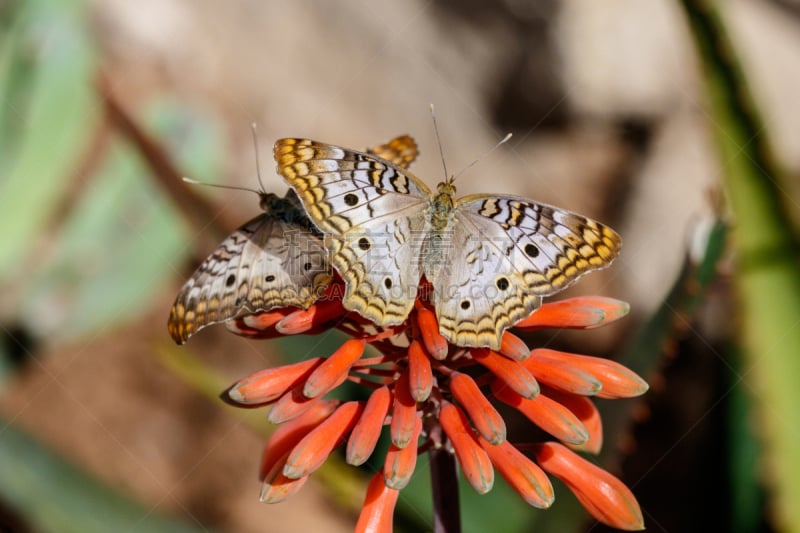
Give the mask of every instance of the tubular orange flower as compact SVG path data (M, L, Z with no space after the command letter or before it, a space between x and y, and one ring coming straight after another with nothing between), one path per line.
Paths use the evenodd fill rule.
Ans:
M280 333L286 335L290 335L306 333L317 327L321 326L345 314L346 310L342 306L340 300L328 300L322 301L306 310L298 310L288 315L275 324L275 329Z
M417 415L416 409L417 405L410 392L408 372L405 372L397 379L395 388L393 412L390 428L390 432L392 443L399 448L404 448L411 440L415 427Z
M364 504L355 528L355 533L383 533L392 531L392 518L397 500L399 495L399 491L386 486L382 473L378 472L372 478L368 486Z
M483 494L491 490L494 480L494 473L491 461L487 453L482 449L465 416L455 405L445 401L441 406L439 418L442 428L452 443L456 456L468 482L479 494Z
M438 449L437 457L453 453L466 479L480 494L492 489L495 467L529 505L547 509L555 498L548 474L563 479L590 513L603 522L627 529L641 528L641 514L633 496L617 479L586 461L568 448L597 454L603 443L602 421L592 398L632 397L646 392L648 384L624 366L605 359L539 348L530 350L521 338L506 330L498 350L450 345L441 334L426 291L422 291L407 321L400 325L380 329L341 306L342 282L337 279L328 286L325 296L307 309L284 309L236 318L227 324L230 330L255 339L339 329L352 337L328 358L318 358L255 373L228 389L228 401L244 407L271 404L270 421L283 424L268 441L262 461L262 501L277 503L297 491L338 445L347 440L346 459L349 464L363 465L373 454L383 427L388 425L392 443L381 468L371 479L356 531L391 531L391 519L400 489L407 485L421 452ZM580 297L546 304L516 326L523 331L545 327L594 328L626 315L628 304L610 298ZM498 401L512 406L560 442L512 443L506 440L505 423L495 406ZM348 379L372 390L368 400L344 402L325 399L326 394ZM362 355L368 343L377 355Z
M320 399L316 398L309 398L303 395L302 390L305 386L301 383L285 393L274 403L268 417L269 421L275 424L287 422L300 415L312 407Z
M578 418L567 408L542 394L532 399L522 397L504 386L503 382L496 380L492 382L492 391L496 398L516 409L541 428L557 438L572 444L584 444L589 438L588 432Z
M304 437L290 452L282 473L290 479L295 479L306 476L318 468L325 460L332 451L344 438L354 426L361 411L361 405L357 402L346 402L340 406L326 419Z
M502 336L499 352L509 358L519 361L525 361L530 355L530 351L525 343L518 337L509 331L505 331Z
M267 369L257 372L239 381L226 391L227 396L236 403L244 405L260 405L274 401L284 394L291 388L304 381L323 360L323 358L314 358L294 364Z
M598 327L614 321L627 315L629 311L629 304L612 298L596 296L587 297L583 296L545 303L537 311L515 325L516 328L525 330L547 328L569 328L586 329Z
M304 396L311 398L324 394L336 387L345 381L351 367L363 354L366 344L363 339L351 339L342 344L342 346L317 367L306 380L303 392Z
M416 418L413 433L408 445L403 448L399 448L392 444L388 450L384 465L384 478L387 486L391 488L399 490L405 487L410 480L416 465L418 448L418 441L422 428L422 422L420 418Z
M245 336L253 336L260 337L266 329L267 331L288 315L296 310L289 308L284 308L253 315L248 315L241 318L240 327L236 327L237 322L229 322L225 325L235 333Z
M550 507L554 500L553 488L545 473L532 461L510 443L504 442L498 445L494 445L482 437L478 437L480 444L488 454L492 463L500 472L512 488L519 493L527 503L535 507L544 509Z
M478 434L491 443L495 445L502 443L506 438L506 427L502 417L483 394L474 380L468 375L455 371L451 376L450 389L455 398L468 414Z
M270 469L265 474L260 497L260 501L264 503L279 503L300 490L308 480L309 476L305 476L294 479L288 477L282 472L288 453L282 457L282 460L278 462Z
M643 379L619 363L602 358L575 354L542 348L531 351L532 356L553 360L562 361L568 365L582 368L590 374L594 375L602 384L602 389L597 393L597 397L609 399L634 397L642 394L647 391L649 387Z
M346 460L349 464L356 466L363 464L372 454L380 436L381 429L384 424L392 400L392 396L388 386L384 386L375 390L370 396L355 427L350 436L347 447Z
M282 459L284 463L289 453L308 433L329 417L340 403L334 400L326 400L313 403L312 407L291 421L280 426L269 438L262 455L260 473L261 479L266 478L269 471Z
M573 449L595 454L599 453L602 447L603 439L602 421L598 409L589 397L571 394L552 389L548 389L544 392L547 397L564 406L581 422L586 429L589 436L587 440L580 444L564 443L568 446Z
M580 366L566 363L558 359L542 356L540 351L534 350L529 358L522 363L531 373L538 382L563 391L578 395L589 396L598 394L604 385L593 375Z
M433 385L433 377L430 358L423 348L423 345L417 341L413 341L410 346L408 352L410 393L414 400L418 402L423 402L427 400L431 392Z
M539 393L539 387L537 382L533 376L521 363L509 359L491 350L485 348L471 349L471 353L474 360L485 367L509 388L525 398L535 398Z
M439 327L434 313L422 304L416 305L417 315L417 323L419 328L423 343L430 355L437 360L444 360L448 353L448 342L439 332Z
M538 445L535 450L537 461L543 469L562 480L575 495L584 507L598 520L613 527L626 530L644 530L643 518L639 506L630 490L618 479L595 465L582 458L564 446L557 443L549 442Z

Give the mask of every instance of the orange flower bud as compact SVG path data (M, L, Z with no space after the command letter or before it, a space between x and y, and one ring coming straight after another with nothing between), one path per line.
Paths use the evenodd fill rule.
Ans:
M618 479L609 473L576 454L563 445L553 442L537 445L535 452L537 462L547 472L557 477L568 486L583 506L594 518L607 525L624 530L641 530L645 528L640 508L635 498L628 488Z
M440 409L439 420L443 430L447 435L452 445L461 468L468 482L480 494L484 494L491 490L494 480L494 471L488 454L480 445L465 416L456 406L444 400Z
M266 369L255 373L235 383L227 392L228 398L237 403L245 405L261 405L275 400L284 394L291 388L304 381L323 360L323 358L313 358L298 363Z
M601 451L603 442L603 432L601 416L597 408L590 398L548 389L543 393L549 398L559 403L571 411L581 422L588 432L589 438L583 444L567 444L571 449L590 453L597 454Z
M533 399L524 398L503 385L501 381L496 380L492 381L492 391L499 400L513 407L542 429L559 439L572 444L582 444L588 440L589 436L588 432L578 418L565 407L542 394Z
M372 392L362 412L362 413L349 438L346 454L346 462L355 466L363 464L372 454L379 438L392 400L392 396L388 386L384 386Z
M272 504L279 503L297 492L303 487L309 476L305 476L297 479L291 479L285 476L282 471L288 452L269 470L265 474L260 496L260 502Z
M433 377L430 359L420 343L416 340L411 343L408 352L409 384L411 397L418 402L423 402L428 399L433 386Z
M272 330L258 330L245 326L241 319L235 319L224 322L226 329L235 334L246 338L267 339L279 336L281 335Z
M518 337L509 331L505 331L501 338L501 343L499 351L502 355L518 361L525 361L530 355L530 351L526 344Z
M274 424L278 424L286 422L300 415L313 406L314 402L318 402L322 398L309 398L304 395L302 391L303 384L301 383L285 393L284 395L273 404L267 419Z
M354 533L391 533L393 524L392 519L396 503L399 495L399 491L388 487L385 483L382 473L378 472L372 477L368 486L364 503Z
M272 310L267 312L263 312L251 315L247 315L241 318L242 323L246 326L254 329L265 330L272 328L275 324L290 314L297 310L293 308L287 307Z
M290 451L312 430L333 413L336 407L341 403L337 400L314 401L309 409L294 419L278 427L269 438L265 446L262 456L260 470L260 479L264 480L268 473L281 459L284 463Z
M296 479L308 475L320 467L334 449L350 431L355 424L361 411L360 402L350 401L339 406L336 411L305 436L292 450L283 469L283 474L290 479Z
M569 328L586 329L598 327L614 321L628 314L630 306L625 302L611 298L596 296L583 296L545 303L527 318L516 324L516 328L524 329L557 328Z
M534 376L538 381L553 388L574 394L588 396L598 394L604 385L592 374L577 365L565 363L562 360L548 357L540 350L533 350L530 358L522 363Z
M505 383L507 387L524 397L532 398L539 394L539 386L532 374L521 364L486 348L478 348L470 350L474 360L486 368L494 375Z
M384 464L384 479L387 486L391 488L399 490L405 487L410 480L416 465L418 453L418 441L422 428L422 421L418 416L415 420L415 425L412 437L408 445L403 448L399 448L392 444L387 453Z
M516 492L529 504L537 508L544 509L550 507L554 500L553 487L544 471L515 447L506 441L498 445L493 445L482 437L478 438L483 449L488 453L493 465Z
M342 316L348 312L341 305L341 300L336 299L334 300L321 300L314 304L306 310L297 310L278 322L274 327L278 332L287 335L292 335L306 332Z
M346 341L331 355L320 364L307 379L302 393L307 397L312 398L325 394L345 381L351 367L363 354L366 344L363 339L351 339Z
M448 351L448 341L440 334L438 322L433 311L422 305L417 305L417 322L419 327L422 340L429 354L434 358L438 360L443 360L447 357Z
M614 361L608 359L564 352L548 349L534 349L531 354L532 358L540 356L561 361L567 364L579 367L595 376L602 384L602 389L595 395L599 398L609 399L635 397L645 393L649 389L649 385L640 377L628 368Z
M242 317L226 321L225 325L228 330L238 335L246 337L265 339L280 336L280 334L274 330L273 326L279 321L292 312L297 310L293 308L281 308L267 312L259 313L252 315L246 315Z
M407 446L412 438L415 426L415 422L418 417L416 411L417 407L416 402L411 395L409 388L409 378L407 370L396 380L394 390L394 398L390 428L390 434L392 443L399 448L403 448Z
M451 374L450 389L462 408L466 411L476 430L485 439L495 445L506 440L506 426L502 417L487 399L473 379L469 375L458 372Z

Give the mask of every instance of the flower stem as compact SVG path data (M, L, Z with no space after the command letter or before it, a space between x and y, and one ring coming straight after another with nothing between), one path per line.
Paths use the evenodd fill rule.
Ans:
M434 518L434 533L457 533L461 532L460 517L460 507L456 463L454 455L443 446L429 451L430 467L433 498Z

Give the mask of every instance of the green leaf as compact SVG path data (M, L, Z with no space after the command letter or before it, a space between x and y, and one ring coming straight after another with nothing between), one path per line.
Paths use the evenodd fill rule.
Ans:
M50 214L69 185L68 178L99 119L98 109L93 100L92 78L94 61L82 12L74 2L31 2L21 13L18 25L2 37L8 53L27 53L29 60L2 56L3 76L0 97L4 113L0 120L3 131L0 136L5 141L12 140L9 147L17 152L8 168L0 167L3 177L0 187L0 232L3 236L0 252L0 276L19 268L32 242L36 240Z
M96 174L57 236L57 243L44 268L30 276L25 298L20 304L19 313L27 322L36 324L46 333L64 337L76 337L130 318L148 305L156 292L163 289L178 267L180 258L174 250L182 250L183 228L177 214L149 180L139 158L125 145L117 142L111 149L104 166Z
M711 2L683 0L683 5L701 59L709 101L710 127L719 148L725 186L736 221L733 234L738 263L735 278L738 300L736 318L747 369L745 376L748 388L754 392L765 450L762 456L768 469L779 529L800 530L800 462L800 455L795 430L799 421L800 390L797 386L797 378L800 374L800 358L796 355L800 340L800 260L798 253L800 241L788 212L797 204L785 195L786 178L776 164L767 133L723 23Z

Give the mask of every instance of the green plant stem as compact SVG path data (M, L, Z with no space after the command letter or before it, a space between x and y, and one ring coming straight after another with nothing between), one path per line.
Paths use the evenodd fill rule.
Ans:
M784 530L800 530L800 464L796 435L797 407L800 401L796 378L800 375L800 359L796 354L800 341L800 270L798 266L798 239L786 211L788 204L781 188L781 174L772 155L769 142L744 76L736 61L736 54L712 2L708 0L682 0L683 6L701 58L709 100L712 130L720 150L724 181L730 205L735 215L734 244L737 254L738 267L735 278L740 336L748 368L742 368L742 381L753 391L759 407L758 427L762 432L766 450L763 455L772 487L778 528Z

